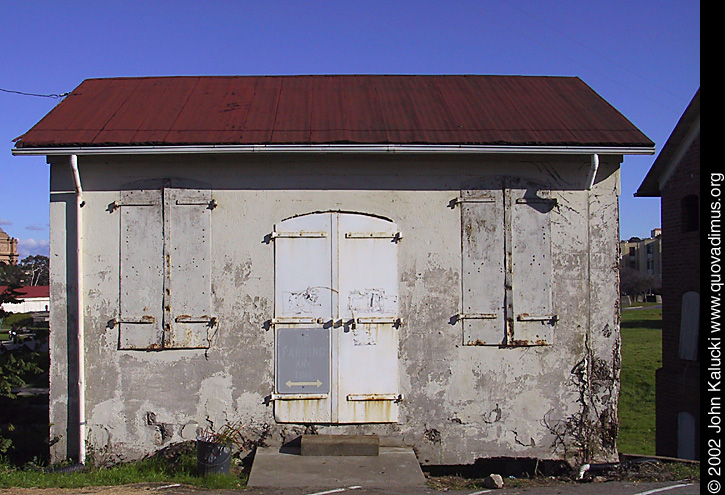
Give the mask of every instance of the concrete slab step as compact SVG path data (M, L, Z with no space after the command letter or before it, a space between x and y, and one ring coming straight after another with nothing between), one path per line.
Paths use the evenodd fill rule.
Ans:
M366 488L386 488L390 490L425 486L425 478L412 447L390 447L380 446L378 456L307 456L280 452L278 448L257 448L248 483L249 487L282 488L311 488L330 489L354 486Z
M378 436L374 435L301 435L300 452L302 456L375 456L379 455L380 440Z

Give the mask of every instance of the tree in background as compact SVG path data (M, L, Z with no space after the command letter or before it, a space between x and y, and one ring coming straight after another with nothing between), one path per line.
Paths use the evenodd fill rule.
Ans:
M23 270L19 266L0 262L0 285L7 285L22 286L24 274Z
M49 258L41 255L32 255L23 259L16 265L12 265L0 263L0 285L32 286L45 285L49 285Z
M31 255L20 261L19 266L25 275L24 279L25 285L33 286L42 285L49 285L49 258L41 255Z
M625 295L633 296L651 294L656 288L656 281L653 276L644 274L637 270L627 267L620 267L620 294Z

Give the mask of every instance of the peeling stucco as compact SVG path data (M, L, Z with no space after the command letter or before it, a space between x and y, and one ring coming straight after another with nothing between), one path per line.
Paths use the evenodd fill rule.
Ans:
M617 287L618 205L619 157L603 158L593 190L585 190L589 156L530 161L517 158L434 158L391 157L374 160L330 156L293 159L214 157L214 167L207 167L203 158L81 157L79 165L84 183L84 264L88 445L100 457L136 458L170 444L194 438L198 428L217 428L225 422L243 422L246 445L280 445L303 433L375 433L413 446L422 464L467 464L479 458L502 457L603 461L615 459L620 360L619 313ZM268 322L274 315L274 248L268 237L277 222L306 213L342 210L392 219L404 235L398 246L398 308L405 323L399 328L399 392L403 395L397 424L277 424L274 419L274 332ZM108 323L119 316L119 216L107 206L120 198L120 186L136 180L159 180L169 177L205 180L217 204L211 216L211 308L218 322L209 335L209 349L120 350L118 328ZM501 345L466 346L458 314L462 312L461 215L455 200L463 191L499 184L502 176L519 185L543 184L557 206L550 212L551 273L548 285L557 319L548 344L517 347ZM73 264L74 198L66 165L51 162L51 435L61 439L51 447L54 461L74 454L73 330L75 322ZM504 291L503 286L484 287L484 297Z

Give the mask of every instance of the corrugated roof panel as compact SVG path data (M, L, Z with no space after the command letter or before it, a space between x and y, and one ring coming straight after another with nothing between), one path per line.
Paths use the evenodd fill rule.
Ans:
M162 141L171 125L181 109L184 99L184 94L188 95L192 89L187 81L173 81L169 79L150 79L139 79L137 85L124 101L120 103L111 117L105 124L93 141L94 144L98 144L122 142L139 142L135 135L141 131L155 131L157 138L163 133ZM138 109L150 101L154 102L153 112L144 112L138 116ZM149 142L147 139L140 142Z
M104 127L108 121L133 91L139 83L139 79L91 79L86 81L77 88L29 131L25 135L36 136L40 142L46 142L50 145L79 144L91 144L96 136Z
M316 76L314 80L310 143L389 143L374 79L356 76Z
M170 130L187 104L190 97L194 93L200 78L185 78L177 82L170 79L164 80L157 79L148 81L137 89L124 106L133 108L141 106L143 102L130 101L138 97L140 93L147 93L140 98L152 99L158 102L153 112L147 112L136 133L132 138L133 143L146 143L165 142ZM109 127L114 122L110 121Z
M385 116L390 142L413 143L437 143L451 138L451 132L456 130L454 117L442 100L439 86L435 84L435 78L424 76L411 77L401 76L393 76L380 80L377 85L381 99L381 106L388 111Z
M578 78L569 77L452 75L448 76L334 75L330 76L226 76L95 79L86 81L21 138L16 147L137 145L238 144L430 144L630 146L653 146L652 142L609 104Z
M274 142L281 142L294 144L309 143L311 131L311 112L313 93L313 80L309 78L282 78L274 127L270 140Z
M270 144L273 131L276 119L282 83L282 78L278 77L257 77L252 81L255 85L254 94L240 140L241 144Z
M254 90L255 85L253 80L242 80L236 77L201 77L178 117L171 127L166 139L168 144L231 143L239 143L255 94Z

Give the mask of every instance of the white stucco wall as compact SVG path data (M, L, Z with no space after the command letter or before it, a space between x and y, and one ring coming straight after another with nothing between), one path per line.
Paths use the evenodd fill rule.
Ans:
M611 460L616 456L617 407L619 368L619 319L617 274L619 157L602 157L594 189L585 190L590 157L444 156L214 156L79 158L85 203L83 209L87 440L97 458L127 459L138 457L170 443L195 438L196 429L239 419L246 423L249 440L274 445L305 432L305 425L276 424L273 415L273 334L264 323L274 316L274 246L264 239L282 219L305 213L336 210L377 215L393 220L404 234L398 250L400 312L406 323L400 328L399 363L400 392L404 395L398 424L314 426L319 433L378 433L414 446L423 464L464 464L486 457ZM217 205L212 214L211 239L212 308L219 325L209 350L120 351L118 329L108 323L119 315L119 212L108 206L119 199L121 185L138 180L172 177L209 182ZM503 176L544 184L558 204L551 214L552 275L545 283L551 287L554 311L558 316L550 346L463 346L461 325L451 319L461 311L461 212L452 202L467 183L487 187L487 179ZM60 157L51 163L51 436L60 438L51 448L54 461L73 454L75 446L73 370L74 322L74 199L69 168ZM497 297L504 287L489 288Z

